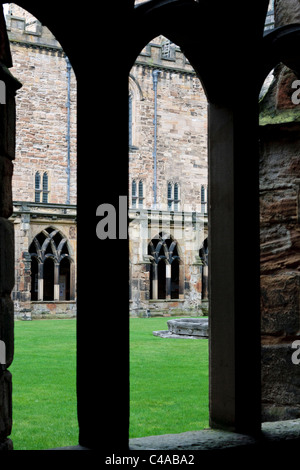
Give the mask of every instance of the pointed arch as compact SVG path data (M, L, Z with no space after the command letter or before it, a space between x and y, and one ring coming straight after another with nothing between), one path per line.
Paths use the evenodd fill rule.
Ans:
M136 131L137 123L137 103L144 100L143 93L141 88L136 78L131 74L129 74L129 86L128 84L129 92L129 100L128 104L129 118L129 148L133 150L138 146L137 135Z
M73 269L74 271L74 260L72 255L72 251L67 239L61 231L50 226L36 235L29 247L29 252L32 261L31 300L74 300L75 295Z
M153 300L160 299L164 299L168 300L172 299L179 298L182 292L182 276L183 272L180 266L182 265L177 242L171 235L161 232L150 241L148 245L148 254L150 257L152 263L150 273L150 298Z

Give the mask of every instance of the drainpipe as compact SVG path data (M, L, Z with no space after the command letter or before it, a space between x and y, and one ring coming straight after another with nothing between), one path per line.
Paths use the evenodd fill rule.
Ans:
M154 126L154 147L153 151L154 167L154 181L153 185L154 203L154 209L156 209L157 201L157 88L158 76L161 72L158 70L153 70L152 74L153 78L154 101L154 118L153 122Z
M66 137L67 145L67 171L66 169L67 175L67 197L66 204L70 204L70 106L71 102L70 98L71 72L71 65L69 60L67 56L66 58L67 70L67 102L66 107L67 105L67 133Z

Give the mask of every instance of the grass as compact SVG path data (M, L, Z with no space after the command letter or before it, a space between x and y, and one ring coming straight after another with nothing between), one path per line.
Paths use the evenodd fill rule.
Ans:
M11 436L15 450L39 450L78 444L78 430L76 400L76 319L44 320L27 322L19 321L15 322L15 352L13 364L9 368L13 376L13 428ZM208 427L208 340L174 339L165 339L153 336L153 331L167 329L167 318L130 318L130 437L137 437L197 430Z
M154 435L174 433L203 429L209 427L208 398L208 339L180 339L162 338L154 336L152 332L156 330L167 330L167 318L130 318L130 438Z
M39 450L78 444L78 432L76 398L76 319L67 319L65 320L44 320L27 322L21 321L15 321L15 349L14 360L9 369L13 377L13 427L11 437L15 450Z

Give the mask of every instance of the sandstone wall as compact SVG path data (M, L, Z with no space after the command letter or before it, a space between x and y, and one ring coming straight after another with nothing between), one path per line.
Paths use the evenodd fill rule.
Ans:
M68 85L66 57L60 45L47 28L43 26L31 15L27 16L23 10L14 6L13 15L6 17L7 26L14 66L11 71L24 85L17 95L16 102L17 123L16 128L16 152L17 158L14 166L13 185L13 200L24 201L34 201L35 172L48 173L49 187L48 203L66 203L67 195L67 169L68 149L67 134L68 136L67 119ZM70 204L76 204L76 79L71 69L70 90L71 97L70 104L70 164L71 168L70 187Z
M129 159L129 183L135 178L144 182L145 194L144 207L152 208L153 202L153 192L154 110L154 94L152 73L154 69L160 70L157 87L157 200L159 209L167 210L167 185L169 181L178 183L180 190L180 209L201 211L201 185L207 186L207 101L200 81L180 50L173 44L174 52L173 59L162 59L161 54L161 48L165 39L161 37L150 43L138 58L130 74L129 89L133 94L134 114L133 146L130 150Z
M201 277L202 268L199 256L199 252L207 233L207 101L202 86L193 69L179 48L164 37L160 36L154 39L141 51L130 73L129 82L129 91L132 101L132 140L129 152L129 188L130 224L129 228L130 246L130 309L132 314L137 315L143 314L150 309L152 315L171 314L201 314L201 294L202 290ZM177 299L163 299L151 300L150 295L150 278L151 262L148 256L148 242L161 232L168 233L177 241L180 254L179 294ZM134 209L132 197L132 180L143 182L143 205ZM168 183L177 184L179 189L179 203L177 209L168 207ZM153 71L159 71L157 85L157 140L155 145L154 135L155 129L155 94L153 76ZM156 153L157 169L157 204L154 208L154 153ZM206 200L203 205L203 194ZM151 215L146 210L152 210Z
M261 320L262 342L262 401L263 421L270 421L300 417L300 366L292 363L293 341L300 339L300 242L299 209L300 139L300 106L292 102L292 93L296 90L291 86L297 78L294 72L281 64L274 69L274 79L260 105L261 109L260 120L260 141L261 145L260 162L260 206L261 228Z

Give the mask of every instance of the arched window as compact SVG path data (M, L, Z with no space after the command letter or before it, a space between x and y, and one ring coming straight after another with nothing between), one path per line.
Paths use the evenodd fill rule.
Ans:
M42 198L42 202L44 203L48 203L48 174L46 171L43 175L43 181Z
M206 188L203 184L201 187L201 211L202 213L206 213Z
M160 233L158 236L151 240L148 246L148 253L151 257L152 263L152 268L150 274L150 296L152 300L160 299L164 299L171 300L169 299L179 298L180 282L180 271L179 267L180 263L180 258L178 254L177 243L176 241L164 234Z
M31 300L47 301L70 300L74 300L74 295L73 276L70 275L73 268L73 260L70 254L67 240L60 231L50 227L38 234L34 239L29 248L29 252L32 258L31 269Z
M167 204L168 210L173 211L171 210L178 211L179 209L179 205L180 201L179 194L179 184L177 183L173 183L169 182L168 184L167 191Z
M178 183L175 183L174 186L174 210L177 211L178 211L179 207L179 187Z
M48 203L49 186L48 173L44 172L42 177L41 179L41 175L39 171L38 170L35 174L35 202L38 203Z
M37 172L35 174L35 202L38 203L40 202L41 186L41 179L40 174L41 173Z
M168 190L167 194L168 204L168 210L172 210L172 205L173 201L172 196L172 184L170 183L168 183Z
M133 208L137 207L137 187L136 182L134 179L132 182L132 206Z
M132 198L131 196L132 202L132 206L133 208L137 208L137 207L141 208L143 207L144 195L143 181L141 180L139 181L138 186L136 180L133 180L132 183Z
M143 181L140 180L139 183L139 207L142 208L143 206Z

